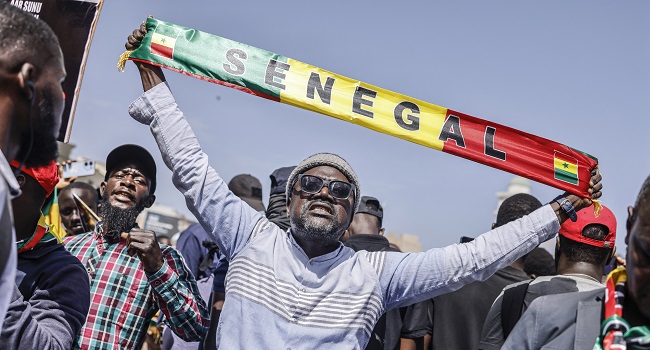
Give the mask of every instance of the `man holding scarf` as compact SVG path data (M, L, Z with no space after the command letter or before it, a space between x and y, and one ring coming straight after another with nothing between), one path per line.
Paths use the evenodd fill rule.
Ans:
M459 288L470 281L485 279L554 235L563 221L576 214L572 210L590 206L593 199L601 198L601 174L592 172L588 199L566 194L559 201L545 206L525 217L484 234L472 242L414 254L391 252L356 252L342 245L339 239L350 223L360 201L360 183L352 167L341 156L325 153L315 154L301 161L290 175L285 193L291 228L285 232L234 195L212 167L169 89L161 69L145 63L137 62L145 93L130 106L129 111L134 119L150 127L167 166L173 171L173 183L185 197L189 208L231 261L226 286L227 303L223 307L217 338L220 347L230 349L284 348L289 349L340 348L351 349L364 348L377 319L387 310L416 303ZM129 36L126 48L130 50L139 45L146 31L144 24Z

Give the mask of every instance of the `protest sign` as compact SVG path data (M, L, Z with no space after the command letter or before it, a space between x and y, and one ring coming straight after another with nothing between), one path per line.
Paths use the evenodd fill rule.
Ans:
M58 140L64 142L69 142L75 111L90 46L103 2L103 0L47 0L35 1L11 0L11 4L28 12L47 23L57 36L63 53L67 75L63 85L65 96L65 105L62 118L62 123Z

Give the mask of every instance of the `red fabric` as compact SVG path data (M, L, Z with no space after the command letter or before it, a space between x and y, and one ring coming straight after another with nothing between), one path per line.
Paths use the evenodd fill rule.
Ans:
M597 166L597 160L583 153L562 144L531 134L501 125L448 109L446 119L453 115L460 119L460 128L465 144L464 148L459 146L454 139L447 139L442 151L530 179L584 197L588 197L589 181L591 177L591 170ZM555 179L554 155L556 151L569 155L577 160L579 184L575 185ZM493 148L506 153L505 161L486 154L485 136L487 127L495 128Z
M34 179L46 190L47 194L46 197L50 195L56 186L59 181L58 168L57 164L53 161L46 166L34 168L28 168L24 167L21 171ZM21 164L17 160L13 160L9 163L15 168L19 168Z
M35 233L34 234L27 243L23 247L18 250L18 254L20 254L26 251L28 251L35 247L45 235L47 232L47 228L42 226L38 225Z
M151 53L154 54L158 55L171 59L173 58L173 48L161 45L155 43L151 43Z

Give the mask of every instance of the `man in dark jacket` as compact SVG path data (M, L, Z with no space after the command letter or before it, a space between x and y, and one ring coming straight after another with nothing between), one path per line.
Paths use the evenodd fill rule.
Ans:
M528 275L523 271L525 258L522 257L510 265L503 268L484 281L475 281L453 292L433 298L433 310L432 317L433 329L430 349L478 349L483 325L491 306L504 287L508 285L530 279ZM533 196L525 193L520 193L507 198L499 207L496 220L493 224L493 228L502 226L531 213L542 206L541 202Z
M49 231L41 212L41 208L47 196L51 194L58 181L58 169L54 161L48 166L37 168L24 168L16 177L23 194L12 201L18 248L18 269L15 286L13 293L0 338L0 349L70 349L86 318L89 309L90 297L89 277L79 260L70 254ZM16 169L20 165L14 161L10 164Z

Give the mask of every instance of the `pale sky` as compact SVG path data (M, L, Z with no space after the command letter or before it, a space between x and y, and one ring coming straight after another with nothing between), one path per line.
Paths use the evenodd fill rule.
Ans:
M604 179L603 202L614 211L618 220L618 251L624 250L626 206L632 204L644 179L650 174L648 138L650 134L650 1L550 1L540 2L504 1L341 1L319 2L291 1L171 1L167 0L109 1L104 4L90 53L70 141L78 146L73 154L103 161L110 150L123 143L137 143L151 150L159 166L157 202L189 214L182 196L174 187L149 130L128 117L127 106L143 92L135 66L129 62L124 74L114 68L127 36L150 14L160 19L258 47L380 87L560 142L598 157ZM227 182L236 174L249 173L261 179L266 204L269 192L269 174L278 167L293 165L315 152L333 152L347 159L360 177L362 193L379 198L385 209L385 230L418 235L425 249L458 242L460 235L477 236L490 228L499 190L503 192L513 175L335 119L167 71L167 77L179 105L185 113L211 163ZM534 182L532 192L545 204L562 191Z

